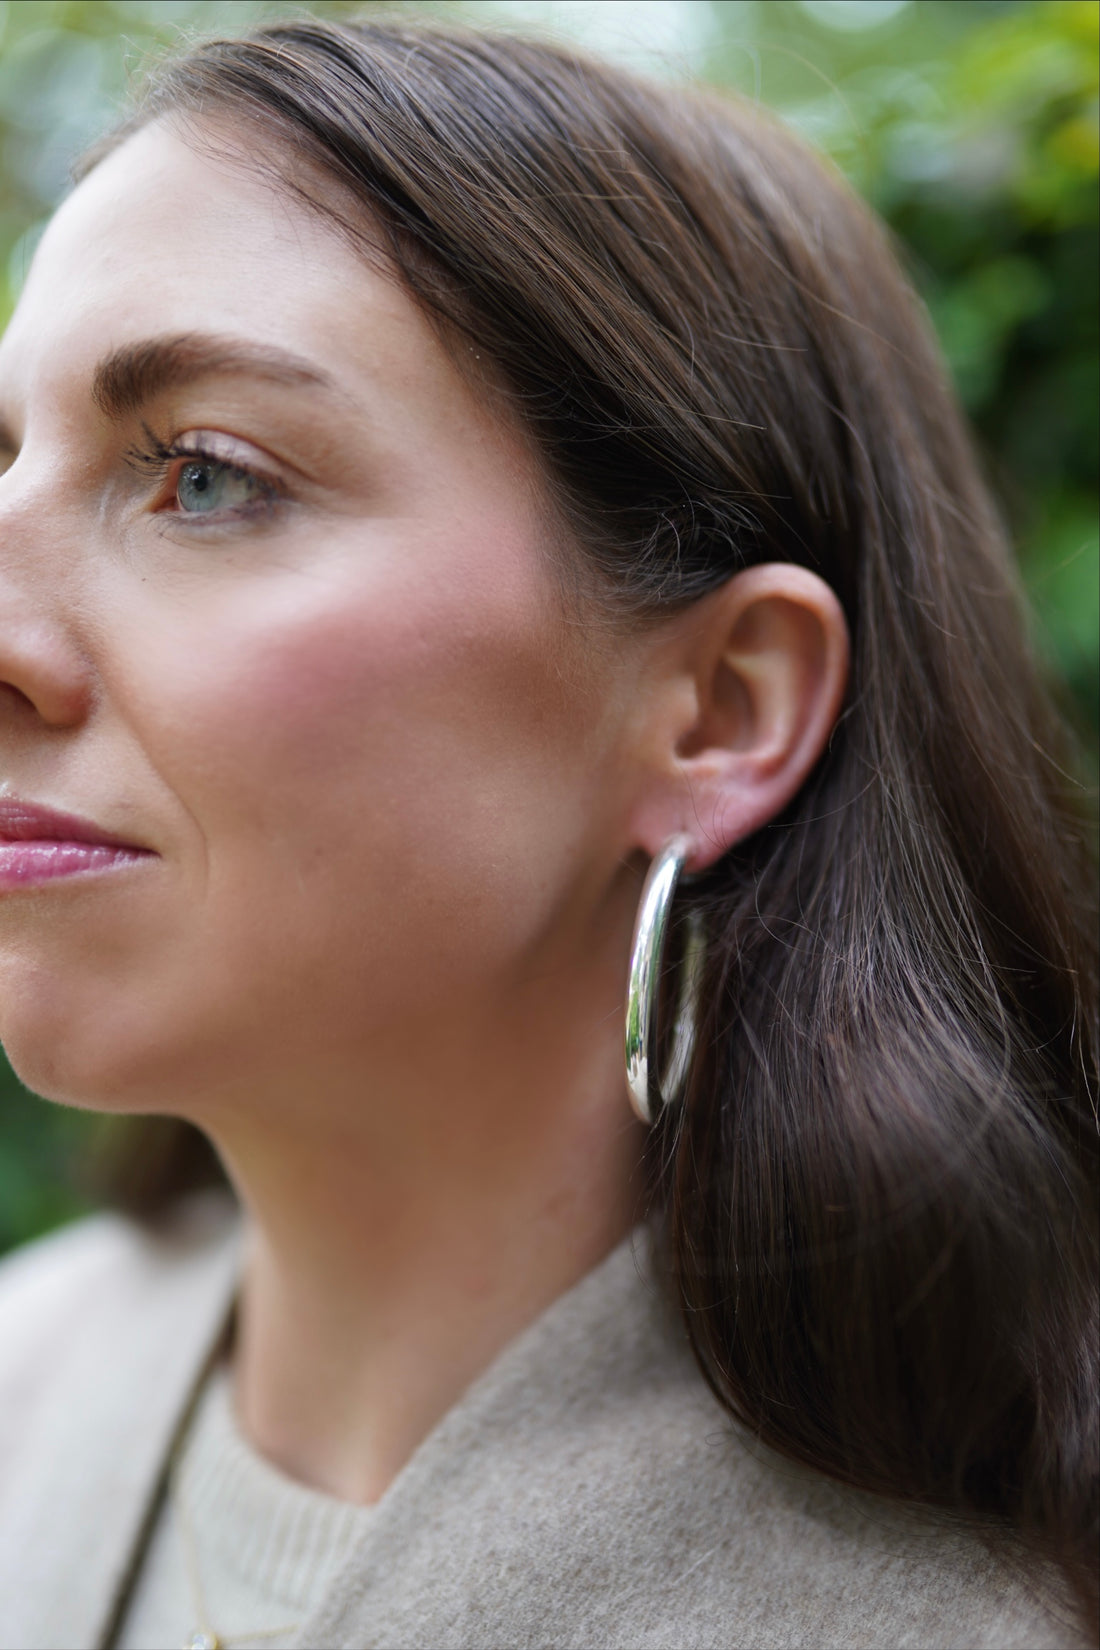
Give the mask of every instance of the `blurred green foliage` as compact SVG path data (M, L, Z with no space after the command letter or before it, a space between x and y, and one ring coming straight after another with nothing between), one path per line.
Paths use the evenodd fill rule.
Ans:
M1065 687L1065 706L1083 736L1085 780L1094 783L1098 693L1097 400L1098 5L1095 0L635 0L415 3L398 10L470 17L490 25L533 22L656 72L689 72L773 106L833 159L893 226L912 277L925 298L1015 538L1035 612L1037 642ZM263 16L302 9L285 5L196 0L27 0L0 6L0 312L10 310L41 224L65 187L72 158L115 118L143 58L200 33L242 29ZM31 1099L0 1063L0 1250L68 1218L86 1206L76 1170L88 1153L90 1118ZM375 9L361 4L318 3L310 11L335 17Z

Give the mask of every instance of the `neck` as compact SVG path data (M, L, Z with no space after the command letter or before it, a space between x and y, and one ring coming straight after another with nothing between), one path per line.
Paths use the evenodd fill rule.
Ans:
M594 1012L590 1000L587 1019L600 1026L598 1040L543 1039L512 1016L516 1057L467 1071L452 1045L448 1062L429 1061L411 1085L408 1060L388 1105L378 1099L390 1086L373 1073L369 1108L360 1092L340 1105L330 1082L317 1109L273 1106L211 1128L249 1215L250 1236L233 1352L236 1407L242 1429L258 1450L292 1477L342 1499L367 1505L377 1500L431 1429L508 1342L605 1256L641 1213L640 1142L623 1090L618 1013ZM553 1049L532 1078L532 1049Z

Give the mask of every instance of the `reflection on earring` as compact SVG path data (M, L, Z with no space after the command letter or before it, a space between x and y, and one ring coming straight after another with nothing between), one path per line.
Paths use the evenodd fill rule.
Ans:
M658 1074L658 1040L657 1009L663 956L674 896L692 841L682 834L670 840L652 862L643 889L635 929L628 984L625 1048L627 1082L633 1108L641 1120L650 1125L663 1108L676 1102L682 1095L695 1046L698 996L705 950L701 918L696 911L686 916L676 1015L667 1067L663 1075Z

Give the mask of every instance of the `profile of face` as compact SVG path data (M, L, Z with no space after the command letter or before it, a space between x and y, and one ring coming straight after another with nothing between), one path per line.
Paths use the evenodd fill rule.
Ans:
M24 1080L46 1096L118 1110L213 1109L261 1089L272 1108L312 1080L317 1101L349 1073L431 1065L439 1046L456 1062L494 1037L529 1035L532 1006L565 992L578 1025L603 1025L618 1009L638 872L625 863L701 821L699 865L780 806L821 750L843 689L842 641L821 634L829 597L755 604L740 623L745 656L788 660L776 677L805 711L791 734L780 697L753 708L752 670L714 696L708 715L753 725L752 735L702 738L693 670L675 668L692 623L631 635L579 622L554 560L563 554L531 441L486 388L473 346L447 345L397 280L361 255L329 222L240 161L159 121L138 131L93 169L60 209L41 243L0 354L0 405L11 447L0 489L0 795L79 816L128 849L85 872L8 888L0 900L0 1034ZM750 783L709 794L708 745L754 760Z

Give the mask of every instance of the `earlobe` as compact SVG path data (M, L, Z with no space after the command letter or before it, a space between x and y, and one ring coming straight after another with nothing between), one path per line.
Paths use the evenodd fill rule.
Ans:
M847 683L849 656L847 623L836 595L816 574L791 564L776 563L745 570L685 615L678 669L689 674L695 692L677 702L692 705L692 713L668 743L666 783L652 790L639 814L639 844L652 856L676 832L686 832L694 842L687 869L703 870L787 806L821 757L837 720Z

